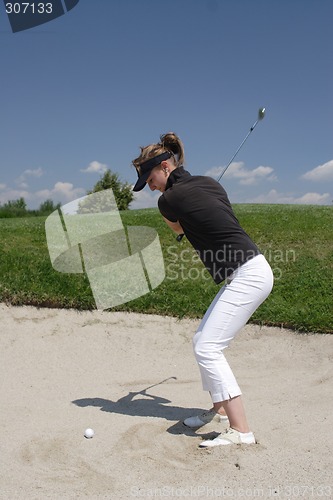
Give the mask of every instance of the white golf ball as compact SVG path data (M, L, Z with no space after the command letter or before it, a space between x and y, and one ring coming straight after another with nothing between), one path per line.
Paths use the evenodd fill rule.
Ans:
M94 435L94 430L90 428L87 428L85 431L84 436L87 438L92 438Z

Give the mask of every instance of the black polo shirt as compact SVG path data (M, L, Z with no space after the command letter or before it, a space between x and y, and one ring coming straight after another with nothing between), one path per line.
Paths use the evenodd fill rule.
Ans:
M225 280L239 266L261 252L240 225L233 211L226 192L222 186L215 180L206 176L193 176L182 167L173 170L168 179L165 191L158 200L158 206L162 215L171 222L179 221L187 238L197 252L202 261L214 280L218 284Z

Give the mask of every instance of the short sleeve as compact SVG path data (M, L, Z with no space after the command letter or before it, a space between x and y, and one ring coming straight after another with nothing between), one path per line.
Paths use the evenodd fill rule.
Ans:
M178 218L173 211L163 195L158 199L158 207L160 211L160 212L163 216L164 217L171 222L177 222Z

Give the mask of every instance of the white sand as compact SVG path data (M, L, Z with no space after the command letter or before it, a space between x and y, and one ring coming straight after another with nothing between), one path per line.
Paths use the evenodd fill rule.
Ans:
M281 329L247 325L235 340L226 354L242 388L249 421L258 441L257 445L220 447L209 450L197 448L203 437L215 435L225 427L211 424L195 432L183 426L181 420L211 405L209 397L201 388L199 373L192 351L191 339L199 321L145 315L95 311L83 312L25 307L13 308L1 304L0 308L1 320L1 382L0 499L216 498L333 498L333 452L332 369L333 335L305 335ZM83 438L86 427L95 429L94 439ZM145 392L145 387L158 384Z

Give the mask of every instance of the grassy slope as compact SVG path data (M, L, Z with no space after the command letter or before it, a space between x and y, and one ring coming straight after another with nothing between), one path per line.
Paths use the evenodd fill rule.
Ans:
M272 325L281 325L304 331L333 332L332 310L333 288L333 206L235 205L234 209L242 225L258 245L271 264L275 277L274 289L270 296L255 313L250 321ZM58 273L51 266L47 250L44 225L45 217L20 219L0 219L0 301L17 305L28 304L55 307L86 309L94 309L94 301L87 278L83 275L73 275ZM122 212L122 219L125 225L138 225L154 227L158 231L165 259L166 277L162 284L150 293L118 308L122 310L199 318L203 315L218 288L194 256L190 245L185 239L179 244L172 233L164 224L156 209L148 209Z

